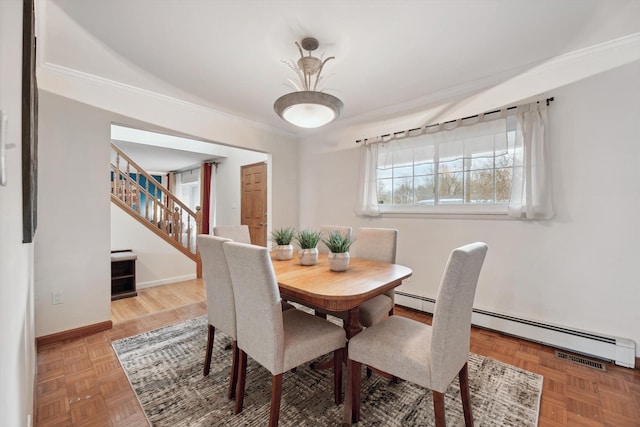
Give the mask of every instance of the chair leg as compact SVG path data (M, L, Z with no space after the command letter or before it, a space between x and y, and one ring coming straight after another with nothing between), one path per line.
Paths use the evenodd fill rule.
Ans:
M434 406L435 424L436 427L445 427L446 423L445 418L445 412L444 393L436 392L438 391L432 390Z
M236 393L236 389L238 377L238 368L239 350L237 346L237 342L234 340L232 343L232 362L230 376L230 381L228 395L229 400L235 398Z
M459 381L464 414L465 422L465 427L473 427L473 420L471 404L471 399L468 376L468 365L466 362L459 372Z
M361 363L351 360L348 361L352 364L351 371L351 376L352 388L351 392L352 396L352 412L351 421L355 423L359 422L361 401Z
M247 354L242 350L238 349L239 353L238 368L238 375L235 404L234 413L238 414L242 411L246 379L247 358Z
M272 380L271 400L270 411L269 427L277 427L279 422L280 406L281 402L282 390L282 386L283 374L279 374L277 375L273 375Z
M210 366L211 362L213 345L214 341L215 329L210 323L208 326L208 333L206 349L206 353L203 372L203 376L208 376L210 372Z
M341 348L334 351L333 359L334 379L334 400L336 405L340 405L342 402L342 382L343 348Z

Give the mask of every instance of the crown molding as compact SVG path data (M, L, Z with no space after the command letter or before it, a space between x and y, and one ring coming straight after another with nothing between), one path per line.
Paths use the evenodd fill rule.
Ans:
M491 91L493 87L498 87L503 84L513 85L521 81L535 80L543 77L547 80L554 81L553 75L560 71L564 72L563 79L559 78L555 79L556 84L550 83L549 87L542 89L538 88L530 94L506 101L505 105L510 102L518 101L522 98L535 96L541 93L612 69L635 61L640 60L640 32L631 34L544 60L540 62L532 63L494 75L441 90L408 102L387 107L346 119L340 120L340 128L383 119L388 119L414 113L446 103L455 102L483 91Z
M293 133L219 110L167 95L109 79L56 64L45 62L37 71L39 89L43 90L76 100L103 109L125 115L120 109L113 107L107 98L113 101L118 97L125 99L133 97L143 102L160 103L180 109L187 113L210 117L220 121L231 122L263 132L294 137ZM107 92L109 97L103 97ZM116 105L122 102L115 102Z

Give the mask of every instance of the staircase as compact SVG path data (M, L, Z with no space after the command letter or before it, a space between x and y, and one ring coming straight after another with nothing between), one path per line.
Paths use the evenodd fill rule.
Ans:
M197 263L200 272L200 262L196 246L196 236L201 230L201 214L199 205L194 212L167 190L163 186L112 143L111 184L111 200L139 222Z

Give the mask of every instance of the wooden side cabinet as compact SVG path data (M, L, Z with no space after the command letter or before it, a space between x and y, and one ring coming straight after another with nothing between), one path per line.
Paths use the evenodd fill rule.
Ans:
M137 257L135 253L130 250L111 251L111 300L115 300L130 297L137 296L136 285L136 271L135 264Z

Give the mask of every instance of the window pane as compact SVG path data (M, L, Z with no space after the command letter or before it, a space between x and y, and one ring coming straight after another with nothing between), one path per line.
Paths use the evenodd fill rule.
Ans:
M434 192L434 188L435 182L434 175L429 175L425 176L415 177L415 203L423 205L427 204L429 205L433 205L435 201Z
M496 184L496 203L508 203L510 199L512 179L512 168L502 168L495 170Z
M432 175L434 172L434 167L433 163L420 163L415 165L414 170L414 174L417 175Z
M493 167L493 156L489 156L491 157L475 157L470 159L470 170L479 170L492 169Z
M382 168L378 167L377 170L377 177L378 179L387 178L391 178L393 169L391 168Z
M392 192L392 179L383 179L377 181L377 185L378 201L379 204L392 204L392 197L391 199Z
M491 169L487 170L475 171L469 173L470 181L470 186L469 203L493 203L494 185L494 171Z
M513 150L510 151L499 156L496 156L495 161L495 166L496 168L503 167L509 167L513 166L514 154Z
M414 200L413 195L413 178L402 178L398 179L393 179L393 203L402 205L407 204L413 204Z
M410 165L402 165L398 167L394 167L393 174L394 178L401 177L409 177L413 176L413 166L412 164Z
M439 173L450 172L460 172L464 170L464 163L462 158L451 158L447 159L441 159L439 163L438 170Z
M440 203L463 203L463 174L460 172L453 172L451 173L443 173L438 175L439 181L439 199Z

